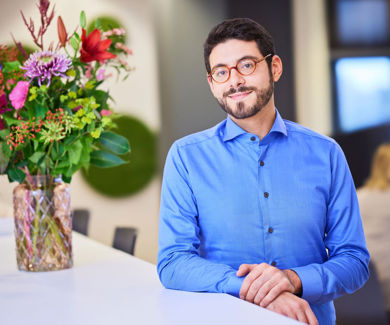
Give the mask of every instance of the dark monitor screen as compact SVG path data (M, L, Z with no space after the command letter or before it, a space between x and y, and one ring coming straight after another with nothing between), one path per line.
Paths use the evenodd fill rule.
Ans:
M343 132L351 132L385 123L390 121L390 57L351 57L338 59L335 63L335 73L338 129Z
M337 46L346 47L382 46L390 44L390 35L389 12L390 7L389 0L329 0L330 7L331 27L332 32L331 37L332 44Z

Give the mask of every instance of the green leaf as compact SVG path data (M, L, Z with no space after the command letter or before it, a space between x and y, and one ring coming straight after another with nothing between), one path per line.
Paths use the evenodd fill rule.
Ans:
M7 157L11 157L12 153L12 151L10 149L9 145L7 145L6 141L2 142L0 140L1 146L1 152L7 156Z
M69 184L71 182L72 176L70 176L62 175L62 180L67 183Z
M103 147L104 148L116 154L124 154L129 152L130 150L130 146L128 141L126 138L115 133L106 131L107 132L103 132L100 136L100 142Z
M8 145L4 142L0 142L0 146L2 147L0 151L0 174L1 174L5 171L9 161L10 154L7 154L5 151L7 147L9 152L10 151Z
M37 139L34 139L33 142L33 146L34 150L38 150L37 149L40 143Z
M5 129L1 130L0 131L0 137L1 139L6 140L6 136L10 135L9 134L9 130Z
M100 29L102 25L101 22L100 18L97 18L95 21L95 28L96 28Z
M81 42L79 41L81 40L79 34L75 32L74 35L74 36L77 40L77 41Z
M8 176L11 182L16 181L20 183L25 179L26 175L22 170L15 168L13 168L8 170Z
M106 91L98 90L94 90L90 92L92 96L94 96L96 100L96 102L100 104L102 109L104 109L108 108L107 101L109 97L109 95Z
M64 144L65 146L69 145L76 137L75 135L72 135L70 136L66 138L65 137ZM66 149L68 149L67 147Z
M64 160L60 162L57 166L58 169L64 168L68 168L70 165L69 161L68 160Z
M18 124L20 123L17 119L4 115L2 116L5 121L6 121L7 125Z
M44 119L48 110L48 108L38 103L35 106L35 115L32 116L35 116L38 120L39 116L41 119Z
M86 16L84 11L81 11L80 16L80 26L83 28L85 28L86 24Z
M45 156L45 152L35 152L33 155L28 158L30 161L36 164L37 164L39 160L41 160L42 157Z
M98 151L93 151L91 154L91 158L90 163L98 167L105 168L117 166L127 163L128 162L126 162L120 158L108 152L100 150L96 150Z
M80 141L80 140L75 141L72 145L68 147L68 150L70 163L71 164L77 165L80 160L83 147Z
M4 62L3 65L2 72L5 73L9 73L11 72L20 70L20 65L21 65L19 61L11 61L9 62Z
M77 51L79 46L79 44L75 37L72 37L70 40L70 42L74 50Z

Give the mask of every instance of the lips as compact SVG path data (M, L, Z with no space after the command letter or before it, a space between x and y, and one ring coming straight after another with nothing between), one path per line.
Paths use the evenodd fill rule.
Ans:
M239 92L232 94L228 96L230 99L237 100L241 100L248 96L252 91L248 91L246 92Z

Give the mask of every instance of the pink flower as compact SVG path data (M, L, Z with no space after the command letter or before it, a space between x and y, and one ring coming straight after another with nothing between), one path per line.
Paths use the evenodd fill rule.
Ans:
M97 71L96 78L99 82L100 81L104 80L105 76L105 69L100 69Z
M85 77L89 79L92 78L92 74L91 72L93 67L91 67L93 66L89 64L85 72Z
M25 81L19 81L12 91L9 96L9 98L11 101L13 107L18 110L19 109L23 107L28 93L29 87L29 83Z
M100 114L103 116L108 116L112 114L112 111L103 109L100 111Z

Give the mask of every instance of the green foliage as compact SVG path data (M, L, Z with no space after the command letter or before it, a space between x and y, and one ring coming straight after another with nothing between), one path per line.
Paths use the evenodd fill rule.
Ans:
M8 170L8 175L9 179L11 182L16 181L20 183L25 179L26 175L23 171L17 168L13 168Z
M65 47L59 52L53 52L52 57L46 54L37 60L37 64L43 64L66 53L66 60L71 61L71 65L66 67L66 78L53 71L50 82L42 78L38 83L39 77L30 78L25 76L26 64L24 56L18 56L15 50L10 51L9 47L0 46L1 68L1 83L7 86L0 89L0 96L6 95L6 100L1 101L0 127L6 129L0 130L0 174L7 174L10 181L22 182L28 174L49 174L55 177L61 174L65 181L70 181L74 173L81 168L88 168L90 164L106 168L126 164L126 160L117 156L128 154L130 147L127 139L111 131L115 126L111 116L113 100L108 91L100 89L105 80L104 71L121 70L128 71L123 63L128 51L116 48L115 43L125 40L123 35L106 36L112 40L110 48L105 48L103 39L92 38L82 41L80 37L81 29L72 33L61 43ZM10 100L10 95L17 85L26 87L27 94L23 107L14 107L15 103ZM121 26L104 17L92 23L99 26L101 32ZM83 10L80 15L80 27L86 29L87 19ZM116 58L104 59L107 52L117 54ZM24 46L29 55L33 50ZM86 57L82 58L85 51L90 51ZM84 53L79 51L83 45ZM43 42L49 44L54 42Z
M118 166L126 163L125 161L111 153L105 151L99 150L100 151L95 151L91 153L91 159L90 163L95 166L103 168L112 167Z
M154 176L157 169L157 147L155 134L149 130L147 126L141 121L133 117L127 116L122 116L115 120L117 126L115 132L131 141L131 151L124 156L124 159L129 160L130 163L121 165L110 169L104 169L96 167L92 165L86 170L82 170L82 175L91 186L98 192L111 197L122 197L136 193L146 186Z
M125 154L129 152L130 148L128 140L124 137L119 135L112 132L106 131L108 132L103 132L100 137L100 142L103 148L104 148L116 154Z
M86 16L84 11L81 11L80 16L80 24L81 28L85 28L86 24Z

